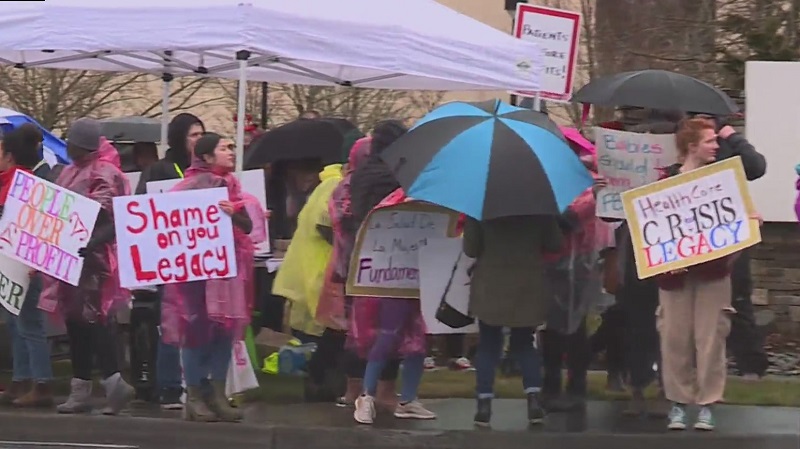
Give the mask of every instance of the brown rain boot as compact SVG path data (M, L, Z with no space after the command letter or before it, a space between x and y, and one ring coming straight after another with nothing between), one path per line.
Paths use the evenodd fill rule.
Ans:
M363 391L363 379L357 379L347 378L347 388L345 394L337 400L336 405L340 407L349 407L354 406L355 401Z
M394 413L398 403L398 399L396 391L396 381L378 381L375 400L377 408Z
M30 389L31 385L31 380L26 380L24 381L13 381L6 390L0 393L0 405L12 405L15 400L23 395Z
M48 383L44 382L36 382L29 392L13 401L13 405L16 407L28 408L37 407L50 407L54 405L54 400L51 389Z
M222 421L229 422L237 422L243 420L243 414L241 410L236 408L231 407L225 393L225 381L212 381L212 393L209 399L209 407Z
M184 409L184 419L188 421L205 422L215 422L219 421L219 417L209 408L205 401L202 389L198 387L188 387L186 402Z

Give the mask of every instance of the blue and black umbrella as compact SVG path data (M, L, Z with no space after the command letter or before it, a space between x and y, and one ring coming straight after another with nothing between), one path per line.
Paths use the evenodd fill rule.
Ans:
M533 215L556 215L562 213L574 199L593 183L593 178L570 147L555 123L542 113L509 105L497 100L477 103L455 102L446 104L434 110L418 121L413 128L384 151L381 155L408 196L443 206L478 219L489 219L510 216Z

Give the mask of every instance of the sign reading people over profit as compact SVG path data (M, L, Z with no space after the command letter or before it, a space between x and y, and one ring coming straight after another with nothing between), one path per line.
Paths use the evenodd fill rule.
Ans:
M683 268L723 257L760 242L761 238L758 221L748 218L754 210L740 157L736 157L635 189L622 193L625 215L629 223L638 274L641 279Z
M19 315L29 286L31 274L31 269L25 265L7 257L0 255L0 302L7 311L14 315Z
M357 235L346 287L347 294L353 296L375 296L418 299L420 295L419 256L419 249L427 245L428 239L453 237L458 216L444 208L425 203L411 201L396 205L374 210L369 214Z
M132 289L148 286L235 277L237 273L231 218L220 209L219 202L228 198L227 188L216 188L155 194L137 195L114 198L114 211L121 286Z
M625 191L652 183L658 180L661 174L661 169L677 163L677 152L674 134L662 135L634 133L595 127L594 132L597 157L598 174L607 179L609 185L597 192L596 212L599 217L622 219L625 215L620 194Z
M0 252L36 270L72 285L78 285L83 265L83 258L78 255L78 250L86 245L93 231L100 207L98 203L24 171L17 170L13 179L0 221Z

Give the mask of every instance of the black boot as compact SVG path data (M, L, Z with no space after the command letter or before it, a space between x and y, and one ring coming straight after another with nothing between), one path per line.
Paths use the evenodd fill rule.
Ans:
M529 393L527 396L527 410L528 420L530 424L538 424L542 423L544 418L546 414L544 409L542 406L539 393Z
M491 398L478 398L477 401L477 410L474 419L474 425L482 427L489 427L492 413L491 406Z

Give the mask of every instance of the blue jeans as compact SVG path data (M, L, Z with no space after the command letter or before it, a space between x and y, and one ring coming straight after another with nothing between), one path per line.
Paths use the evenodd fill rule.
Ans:
M401 389L400 402L405 403L417 399L417 393L423 375L425 354L407 356L403 361L401 376ZM377 385L382 373L389 360L376 360L367 362L363 382L366 394L374 397L377 392Z
M169 389L182 389L182 384L181 357L180 349L176 346L164 343L163 340L159 339L156 358L156 380L157 388L162 392Z
M494 397L493 389L496 370L503 353L504 340L503 327L489 325L481 321L479 325L479 341L475 358L476 378L476 394L479 399ZM537 349L533 347L534 328L530 327L510 328L510 352L517 360L522 372L523 389L526 394L540 392L542 384L542 366L541 357Z
M211 341L204 345L196 347L183 347L181 353L183 364L185 378L187 387L201 387L204 380L225 382L230 361L231 361L233 348L233 341L231 337L218 332Z
M12 341L13 372L12 377L13 381L33 380L35 382L49 382L53 376L52 370L50 349L45 330L43 313L38 307L38 302L41 291L41 277L37 274L31 280L19 317L8 313L7 325Z

